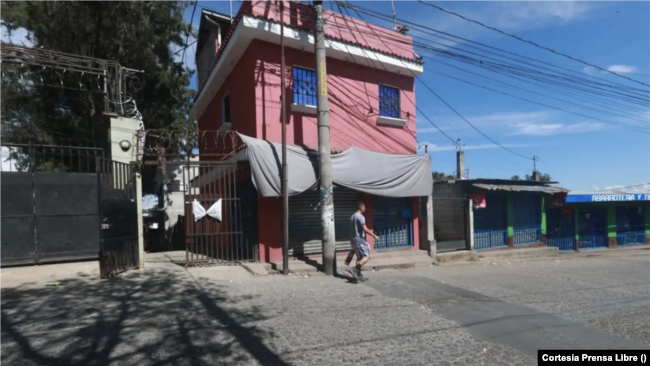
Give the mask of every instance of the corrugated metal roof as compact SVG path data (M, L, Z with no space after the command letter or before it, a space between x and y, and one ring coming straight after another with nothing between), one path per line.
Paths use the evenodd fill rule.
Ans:
M488 190L518 191L527 192L538 192L550 194L567 192L570 190L564 188L548 186L543 186L537 185L533 186L529 185L504 185L480 184L472 184L476 187Z
M542 184L544 185L555 184L559 183L556 181L544 182L532 180L513 180L509 179L489 178L472 178L470 179L456 179L437 181L434 183L444 183L465 184L480 183L491 184L495 184L502 185L500 184L521 185L537 185Z

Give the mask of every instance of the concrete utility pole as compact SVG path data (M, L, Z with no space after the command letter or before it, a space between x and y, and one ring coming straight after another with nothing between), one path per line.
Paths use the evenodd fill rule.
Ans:
M284 40L284 1L280 0L280 5L281 41L280 39L281 51L281 108L282 130L282 175L281 179L282 215L282 237L283 243L282 247L283 263L283 275L289 275L289 265L288 254L289 248L288 219L288 188L287 153L286 128L286 90Z
M331 157L329 115L327 83L326 56L323 11L323 1L313 1L316 18L315 31L314 35L315 39L316 70L317 76L317 115L320 174L320 187L321 209L323 267L325 274L332 275L336 274L335 247L335 231L332 176L331 175Z
M461 180L459 179L463 179L464 165L464 151L462 151L462 146L460 140L461 139L458 139L456 144L458 149L457 154L457 158L456 179Z

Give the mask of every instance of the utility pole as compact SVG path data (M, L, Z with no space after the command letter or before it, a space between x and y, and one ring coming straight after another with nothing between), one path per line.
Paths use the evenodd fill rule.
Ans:
M313 1L316 20L314 37L315 41L316 68L317 78L317 111L318 141L320 172L320 189L322 236L323 267L326 275L332 275L336 274L335 247L335 238L333 190L331 171L331 157L329 115L327 83L326 56L323 11L323 1Z
M289 266L288 253L289 249L288 226L288 183L287 160L286 122L286 93L284 39L284 1L280 0L280 5L281 41L280 39L281 51L281 102L282 146L281 193L282 201L281 205L282 209L282 235L283 275L289 275Z

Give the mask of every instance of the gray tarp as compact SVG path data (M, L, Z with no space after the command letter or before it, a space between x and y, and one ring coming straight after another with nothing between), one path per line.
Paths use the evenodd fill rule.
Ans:
M405 197L426 196L431 195L433 184L430 155L395 155L375 152L353 147L344 152L332 156L332 177L335 184L373 195L391 197ZM281 144L266 141L239 134L243 141L247 146L252 175L252 180L259 194L264 197L279 197L281 190L280 172L282 157ZM318 185L318 155L293 146L287 146L288 179L289 183L288 192L290 196L299 194Z

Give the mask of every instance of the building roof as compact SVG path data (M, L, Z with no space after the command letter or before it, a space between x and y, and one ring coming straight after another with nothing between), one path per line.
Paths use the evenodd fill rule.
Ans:
M198 99L208 80L213 69L217 64L229 42L234 31L239 24L243 16L266 20L276 24L280 24L280 22L272 17L267 12L266 16L261 16L253 13L242 6L236 16L232 21L232 24L222 42L213 61L208 70L204 79L200 83L194 101ZM327 33L326 38L335 40L344 43L360 47L371 50L377 53L387 55L402 60L422 65L425 62L412 58L408 58L395 52L388 52L368 46L369 45L358 42L353 42ZM293 29L308 31L313 30L309 28L292 24L285 21L284 24ZM332 12L324 9L324 13ZM369 24L365 20L364 23ZM220 15L224 14L214 13ZM341 15L345 18L348 17Z
M559 182L544 182L532 180L518 180L504 179L482 178L476 178L474 179L448 180L433 182L436 184L440 183L467 184L474 184L479 183L495 185L529 186L534 185L541 186L548 186L552 184L556 184Z
M623 194L627 195L636 194L645 194L650 195L650 192L635 192L613 191L587 191L575 190L571 190L568 195L619 195Z
M515 185L493 184L485 184L477 183L472 185L476 187L488 190L497 190L519 192L539 192L548 194L563 193L567 192L570 190L562 188L544 185Z

